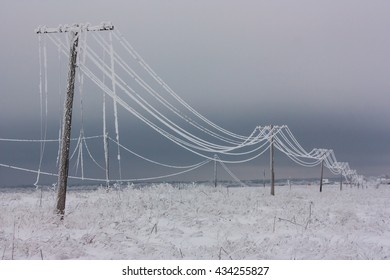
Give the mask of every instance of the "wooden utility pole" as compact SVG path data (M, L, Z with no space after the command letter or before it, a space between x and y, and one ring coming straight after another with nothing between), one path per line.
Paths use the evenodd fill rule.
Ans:
M61 219L64 218L66 199L67 184L69 168L69 157L71 133L72 115L75 79L76 73L79 38L81 32L88 31L94 31L113 30L113 26L108 23L103 23L99 26L91 27L87 25L76 24L72 26L60 26L57 28L53 28L39 27L36 31L37 34L55 33L71 33L70 45L69 68L68 76L67 95L65 103L62 139L61 144L61 149L60 162L58 176L58 184L57 205L56 210Z
M343 175L341 170L340 175L340 191L342 191L342 187Z
M320 192L322 192L323 178L323 173L324 161L322 158L321 165L321 171L320 186Z
M69 159L70 143L71 131L72 113L73 105L74 89L76 68L77 56L77 51L79 40L79 31L71 31L71 44L69 66L68 78L67 93L65 104L65 109L63 125L63 130L61 145L61 152L59 168L58 183L57 208L57 212L63 219L65 206L67 185L69 166Z
M275 181L274 164L274 138L273 125L271 125L271 134L272 132L271 141L270 156L271 174L271 195L275 196Z
M217 187L217 155L214 155L214 187Z

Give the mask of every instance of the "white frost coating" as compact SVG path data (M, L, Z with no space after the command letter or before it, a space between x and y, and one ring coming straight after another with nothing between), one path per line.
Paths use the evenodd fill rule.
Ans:
M195 154L208 159L214 160L213 158L201 153L196 151L191 148L197 148L197 147L183 141L175 136L172 135L149 120L136 111L123 100L118 97L116 97L119 104L124 108L155 130L165 137L187 150ZM94 82L104 91L110 96L113 97L112 91L102 84L99 78L96 77L85 65L81 65L80 69L85 72L86 75ZM224 160L224 162L231 163L241 163L249 161L254 159L260 156L262 154L257 154L252 157L244 160L228 161ZM119 84L118 85L125 91L127 90Z
M83 142L87 151L88 154L91 159L97 166L103 170L105 169L96 161L96 160L92 155L90 151L86 141L84 137L83 139Z
M70 160L73 159L73 158L78 150L79 146L80 146L81 140L82 139L81 135L80 135L77 141L76 147L74 149L70 157Z
M254 131L251 136L248 137L248 139L239 145L231 147L232 146L224 146L216 145L203 139L199 138L178 126L167 118L152 106L149 104L139 95L126 84L120 77L116 77L117 81L117 86L121 88L126 94L141 106L148 112L156 118L167 126L172 129L180 135L197 144L202 146L199 149L215 153L223 153L228 154L228 151L234 150L243 147L250 145L248 144L254 145L260 139L257 137L253 138L250 142L248 142L251 138L256 129ZM107 71L108 75L109 74L106 68L109 68L100 58L98 58L94 52L90 50L88 54L97 67L103 71ZM215 150L216 147L219 150ZM210 147L206 147L205 144L208 146Z
M127 47L125 47L128 52L133 56L137 56L137 60L140 64L159 84L171 95L180 103L191 112L199 118L214 128L225 134L237 139L241 139L242 140L246 138L246 136L239 135L231 132L222 128L215 124L199 113L188 104L175 93L150 67L143 59L135 50L127 40L123 37L119 31L114 32L115 37L117 32L118 34L117 39L122 40Z
M220 161L220 159L217 154L215 157L215 160L219 161L221 165L225 170L236 182L240 184L241 187L249 187L237 177L225 164L225 163Z
M114 65L115 67L114 56L113 45L112 38L112 34L113 33L109 32L110 50L111 73L112 88L113 94L114 111L115 119L115 127L116 137L117 143L120 143L119 138L119 133L118 114L117 104L116 83L116 79L115 70ZM118 144L117 149L117 158L119 166L119 178L122 179L121 168L121 167L120 146Z
M84 178L84 160L83 156L84 130L84 112L83 99L84 79L84 75L82 71L78 71L79 88L80 104L81 127L80 130L80 139L82 139L79 147L78 164L80 161L81 173L82 178ZM78 45L78 52L79 52L77 64L78 66L80 63L85 63L86 57L87 32L82 32L78 33L78 35L81 40L81 44ZM78 165L77 163L77 169L78 167L79 163Z
M61 146L62 142L61 143L62 135L62 118L63 114L62 97L61 72L62 61L61 58L61 47L57 45L58 59L59 70L58 77L58 96L59 94L58 100L59 100L58 104L59 122L58 141L58 148L56 165L57 167L59 166L61 150Z
M56 165L58 168L61 157L61 151L60 153L61 147L61 135L62 137L61 132L62 132L61 127L61 125L58 132L58 149L57 154Z
M231 144L239 144L239 141L231 140L214 132L203 126L202 126L183 113L175 106L171 104L141 78L116 52L114 52L116 63L121 67L127 72L130 77L155 98L162 104L176 115L191 125L204 132L218 139ZM93 34L93 36L99 44L106 48L107 43L100 34ZM121 45L126 48L124 42L120 41ZM132 57L135 59L137 57Z
M104 153L105 161L105 170L106 184L108 187L109 179L109 167L108 163L109 157L108 145L107 138L108 136L106 124L106 96L107 95L103 94L103 133L104 137L103 142Z
M118 99L116 100L125 108L134 115L142 120L154 129L161 133L164 136L168 138L172 141L186 149L193 152L194 153L203 157L208 158L207 156L199 153L193 150L188 147L182 145L179 141L179 140L165 131L155 125L140 115L131 108L121 99L116 98ZM88 72L87 76L93 80L98 85L109 95L112 96L112 92L105 87L105 86L100 83L99 82L97 78L92 73L88 71L84 64L82 70ZM274 129L275 131L277 128L277 133L279 133L282 129L286 129L288 127L286 126L275 126ZM252 160L253 159L258 156L256 156L249 159L245 160L246 161ZM310 155L309 158L313 160L313 156ZM243 161L235 161L236 163L241 162L245 162ZM126 91L125 87L121 87L122 89ZM306 157L305 153L304 155L300 155L303 157ZM104 68L101 67L102 71ZM226 162L230 162L228 161L223 161ZM121 86L120 84L117 85ZM268 135L267 140L269 137ZM263 135L263 133L260 134ZM345 174L345 172L342 173Z
M109 184L109 156L108 145L108 141L107 136L108 138L106 119L106 96L107 95L103 94L103 136L104 134L103 143L104 155L105 163L105 167L104 169L105 171L106 185L108 188ZM103 61L105 61L105 58L106 52L107 51L103 50ZM105 74L103 71L103 84L105 84Z
M61 138L57 139L44 139L46 140L40 139L25 139L7 138L0 138L0 141L9 142L33 142L37 143L50 142L57 142L61 140ZM97 135L95 136L83 137L83 139L92 139L101 138L104 136L102 135ZM71 141L76 141L80 138L70 138Z
M143 178L130 178L118 180L111 180L108 182L138 182L155 180L167 178L177 176L192 171L201 167L210 162L210 160L206 160L194 166L185 170L174 173L159 176ZM36 170L30 169L16 166L5 164L0 163L0 167L6 167L12 169L23 171L36 174L39 172ZM78 176L68 176L68 178L75 179L81 179L85 181L104 182L106 182L106 179L96 178L92 178L86 177L82 178ZM58 174L50 172L46 172L42 171L40 173L45 175L58 177Z
M48 113L48 89L47 60L47 56L46 39L44 39L43 44L43 57L44 79L44 88L45 110L45 116L43 119L43 103L42 80L42 61L41 63L42 55L41 51L42 45L41 40L41 36L39 36L39 61L40 75L39 73L40 79L39 85L40 95L40 102L41 110L40 108L41 115L40 113L41 119L41 139L46 140L47 135ZM44 155L46 143L45 141L41 142L39 166L37 176L34 184L37 188L40 177L40 172Z
M77 159L75 165L75 173L77 176L78 168L79 170L81 152L80 154L81 150L81 146L83 145L80 145L77 153Z
M199 163L194 164L190 165L182 166L172 165L166 164L152 160L141 155L124 146L121 144L119 144L121 147L121 148L130 153L134 155L139 158L151 163L165 167L179 169L184 169L191 168L199 164ZM108 138L109 140L118 145L118 144L113 138L109 137Z
M40 106L40 116L41 136L41 140L43 137L43 98L42 79L42 49L41 44L42 39L40 34L38 37L39 57L39 86ZM41 164L41 158L43 157L40 157L40 161L36 180L34 184L37 188L39 186L37 185L39 181ZM43 144L40 145L41 153L42 151L42 146Z
M388 200L390 189L384 186L376 188L372 184L366 189L347 188L340 193L337 185L329 185L328 190L319 195L317 190L307 185L292 184L291 190L287 187L281 188L277 196L270 199L268 187L232 188L215 188L205 184L184 184L179 188L166 184L153 184L142 188L124 188L118 197L117 191L107 192L103 189L68 193L70 214L66 218L65 226L58 226L52 208L56 198L48 191L43 192L42 207L37 207L41 192L2 193L2 201L12 201L12 203L0 203L0 215L2 235L0 242L1 253L5 260L17 259L26 260L41 260L41 250L45 260L71 259L76 260L88 259L92 260L109 259L125 260L132 259L169 259L176 260L189 259L202 260L217 259L252 260L257 259L274 260L355 260L360 259L387 262L390 256L390 226ZM369 272L373 279L386 279L387 272L381 275L374 269ZM15 221L18 221L14 250L11 243ZM155 223L158 231L150 232ZM356 273L351 273L357 276L348 279L360 279ZM221 246L225 252L219 254Z
M83 141L84 143L83 139L80 145L80 151L81 167L81 171L82 181L84 178L84 165L83 150Z
M45 26L40 26L34 31L38 34L57 33L62 33L69 32L67 33L74 32L82 30L80 31L95 31L112 30L114 29L113 25L109 22L103 22L99 25L91 27L89 23L83 24L74 24L70 26L65 24L66 25L60 25L56 28L48 28Z
M113 98L115 105L119 104L131 113L158 132L180 146L198 155L208 158L209 157L194 150L195 149L202 151L211 152L217 150L221 154L228 154L228 151L242 147L246 147L250 145L256 145L265 140L269 140L271 134L275 140L275 146L294 161L303 166L313 166L322 161L333 172L341 173L352 180L357 180L358 176L355 170L351 170L348 165L341 164L336 161L333 151L321 149L313 149L310 153L303 149L289 130L287 126L275 126L271 133L269 128L263 128L258 135L252 134L251 136L244 138L240 145L231 147L218 145L207 141L196 136L176 125L149 104L139 95L131 89L123 79L115 72L114 65L116 59L113 50L111 35L110 38L111 67L95 57L93 53L89 51L87 55L98 68L102 70L107 76L111 76L112 84L112 89L107 88L84 64L80 66L81 70L90 78L110 96ZM144 110L140 113L136 111L116 93L116 87L120 89L140 105ZM165 130L159 125L153 122L144 116L144 111L148 112L159 121L169 128L176 132L178 136L172 134ZM258 156L258 155L241 160L236 160L233 162L243 162L248 161ZM116 126L117 140L119 140L119 126ZM118 121L117 110L115 113L116 125ZM145 90L149 89L145 83ZM248 153L259 151L256 149ZM120 154L118 153L118 160L120 160ZM118 145L118 151L120 143L116 141ZM230 154L232 157L238 154ZM222 159L221 162L229 162ZM239 154L247 154L245 152Z

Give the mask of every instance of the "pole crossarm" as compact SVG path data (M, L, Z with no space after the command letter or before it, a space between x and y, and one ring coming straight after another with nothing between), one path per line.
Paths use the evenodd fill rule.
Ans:
M53 28L49 28L45 26L39 26L35 31L36 34L58 33L76 32L91 31L109 31L114 30L114 26L109 22L102 22L100 25L92 26L91 27L89 23L84 24L62 25L57 26L59 27Z

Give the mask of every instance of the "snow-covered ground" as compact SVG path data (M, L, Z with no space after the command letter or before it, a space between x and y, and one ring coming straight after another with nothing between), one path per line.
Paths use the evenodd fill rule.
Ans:
M269 187L244 187L230 188L201 185L183 185L180 189L165 183L141 188L127 187L117 190L72 191L68 193L65 219L61 223L53 213L56 195L54 191L32 192L0 192L0 254L3 259L186 259L390 259L390 186L384 185L358 189L347 186L340 192L338 185L325 185L321 194L318 186L285 186L276 188L276 197L271 197Z

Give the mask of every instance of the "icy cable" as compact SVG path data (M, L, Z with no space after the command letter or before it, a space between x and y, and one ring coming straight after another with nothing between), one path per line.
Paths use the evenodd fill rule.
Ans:
M209 125L214 128L223 133L232 137L241 140L243 140L247 137L233 133L222 128L210 121L199 113L183 100L157 75L143 59L135 50L127 40L122 36L118 30L114 31L114 35L122 44L125 48L138 62L150 75L157 82L172 96L180 103L191 112L196 116Z
M155 109L144 101L134 90L129 87L127 83L126 83L119 77L117 77L117 81L118 79L123 85L123 86L127 88L127 92L125 89L125 91L130 97L144 108L150 113L161 121L161 116L164 120L164 122L167 121L178 128L174 123L168 120L168 119ZM105 71L105 69L108 69L108 66L102 64L101 60L98 58L96 54L94 54L94 58L91 58L98 67L102 69L102 71ZM186 133L187 132L182 130L182 132ZM157 116L159 114L160 118ZM92 51L89 52L93 53Z
M192 164L194 165L182 166L172 165L166 164L152 160L141 155L131 150L127 147L126 147L121 144L119 144L121 148L130 153L134 155L139 158L151 163L161 166L170 168L179 169L184 169L191 168L198 165L200 163ZM116 144L118 144L113 138L109 137L108 138L109 140Z
M115 66L114 55L112 37L112 32L109 32L110 50L110 60L111 66L110 64L112 86L113 98L114 109L115 121L115 125L116 139L118 144L119 144L120 143L119 138L119 127L117 103L116 84ZM117 148L117 157L119 168L119 178L122 179L121 168L121 167L120 146L118 145Z
M132 109L125 105L121 102L120 103L120 104L125 106L125 108L127 108L130 112ZM160 130L159 131L160 133L161 131L163 135L167 135L165 133ZM110 92L106 90L106 93L110 94ZM181 143L179 143L173 139L173 141L179 144ZM212 158L210 157L206 157L210 159ZM95 78L95 82L97 82L96 80ZM92 79L94 79L93 76ZM159 129L158 127L157 129ZM202 156L204 156L203 154ZM150 123L149 124L150 126ZM171 139L172 141L172 138Z
M59 94L58 100L59 100L58 104L59 122L58 135L58 139L62 139L62 119L63 113L62 98L62 93L61 74L62 76L61 70L62 66L61 53L61 48L57 46L58 60L59 71L58 76L58 96ZM61 140L58 140L58 146L56 164L57 168L59 166L61 150Z
M217 155L216 159L218 159L218 163L219 161L221 165L225 170L236 182L240 184L240 186L245 187L249 187L237 177L225 164L226 163L221 162L219 158L218 157Z
M118 87L119 87L125 92L144 109L154 116L155 117L160 121L162 122L171 129L178 133L180 135L185 137L184 133L179 131L174 127L172 127L176 125L171 122L172 123L168 123L167 121L160 118L156 115L160 113L159 112L155 113L150 110L136 98L132 95L131 96L129 90L133 92L134 94L134 91L130 88L128 86L125 82L123 85L117 82ZM103 71L105 71L105 68L96 61L96 58L90 58L95 62L97 67L98 67ZM227 148L230 150L235 149L237 149L237 147L231 147ZM122 81L118 76L117 79L117 81L118 79L121 83ZM209 150L212 152L219 152L215 150L212 150L214 151ZM118 99L118 97L116 94L116 98ZM214 144L209 144L212 145ZM224 148L226 147L221 147Z
M7 138L0 138L0 141L7 142L31 142L35 143L52 142L57 142L61 140L59 139L25 139ZM97 136L93 136L83 137L84 140L88 140L92 139L101 138L104 136L102 135L95 135ZM78 138L72 138L69 140L73 141L77 141L80 139Z
M149 181L167 178L177 176L197 169L201 167L210 162L210 160L206 160L202 162L191 168L178 172L165 175L143 178L133 178L117 180L110 180L110 182L132 182ZM0 166L8 168L27 172L34 173L36 174L38 171L36 170L25 168L0 163ZM106 182L106 179L84 177L84 178L77 176L68 176L69 178L74 179L78 179L88 181L102 182ZM44 175L53 176L57 177L59 175L55 173L40 171L40 173Z
M103 144L104 156L105 166L104 171L105 169L106 186L108 187L109 185L109 159L108 142L108 138L107 140L108 134L107 130L106 115L106 94L103 94L102 111L103 116L102 122L103 120L103 136L104 134ZM103 52L103 62L105 62L106 51L104 49ZM104 72L103 75L102 80L104 86L105 84L105 78L106 76Z
M41 106L40 110L41 122L40 120L41 126L41 139L46 139L47 135L47 128L48 106L48 88L47 67L47 57L46 38L44 38L43 45L43 57L44 79L44 86L45 112L45 116L43 116L43 104L42 81L42 55L41 51L42 47L41 39L41 35L39 35L39 61L40 75L39 73L40 80L39 84L40 98L40 106ZM41 142L39 163L37 176L34 185L38 187L40 176L40 172L44 155L45 147L45 142Z
M216 146L215 144L208 142L204 142L204 140L200 139L184 130L169 120L159 112L156 109L152 108L152 112L148 107L152 107L148 104L140 103L144 100L137 94L138 100L134 95L130 95L129 90L135 93L131 88L129 88L127 84L119 85L126 93L144 109L152 115L169 128L173 130L178 134L186 138L192 142L201 146L198 147L203 147L203 150L208 148L210 152L225 152L222 150L210 150L214 148L221 149L226 149L226 151L237 149L245 145L241 144L241 145L231 147L223 146ZM202 145L202 141L208 145L209 147ZM96 65L103 70L102 65ZM117 80L122 81L121 79L117 77ZM93 61L96 62L96 60Z
M39 52L39 84L40 104L40 121L41 135L41 139L43 139L43 98L42 79L42 46L41 48L42 42L41 43L42 39L40 33L38 36ZM37 188L37 186L39 179L40 173L39 173L41 165L41 164L39 164L38 169L37 177L35 182L34 184ZM40 153L42 156L42 143L40 146ZM41 155L40 157L40 163L41 163Z
M270 149L271 139L277 149L298 164L307 167L316 166L322 162L333 174L341 174L352 181L357 182L362 179L355 170L351 170L348 164L338 162L333 151L324 149L314 149L309 152L302 147L287 126L258 126L247 136L240 135L224 129L209 120L194 109L182 99L161 79L118 31L109 32L108 40L98 34L91 34L94 39L103 50L103 60L86 42L86 35L79 47L80 54L78 62L79 72L79 85L81 108L81 128L76 147L72 154L72 158L77 152L76 171L81 165L81 179L89 180L99 180L109 182L108 173L108 140L112 141L118 147L119 175L119 181L160 179L181 174L197 168L210 161L215 161L214 154L219 155L218 160L224 168L235 180L240 180L223 163L242 163L255 159ZM118 105L170 141L198 156L202 157L207 160L198 164L184 166L178 166L159 162L146 158L126 147L119 142L119 134ZM102 167L93 156L84 137L82 89L85 75L103 91L103 133L104 141L104 149L106 168ZM186 170L166 175L147 178L122 180L121 172L120 153L121 149L151 163L166 167ZM41 46L41 38L39 38L40 76L41 132L41 139L37 140L19 139L0 139L0 141L29 142L39 142L41 146L41 154L39 167L37 171L16 167L12 168L37 173L37 184L40 174L51 174L41 172L42 161L46 142L55 141L46 139L47 127L47 104L48 100L47 91L47 70L46 45ZM85 147L89 156L98 167L106 170L105 179L84 178L83 146ZM113 36L131 57L146 73L152 85L148 82L125 60L113 49ZM106 120L106 95L112 98L114 106L115 130L116 135L115 140L108 136ZM49 39L57 46L59 57L61 53L68 57L68 47L58 37L46 34ZM97 77L91 69L88 63L103 73L102 79ZM160 106L155 106L147 100L148 96L157 101ZM127 82L129 77L137 86L137 91ZM167 100L160 92L162 88L165 93L175 104ZM105 82L106 76L111 79L111 87L107 86ZM110 55L110 60L107 64L104 58L106 53ZM187 124L195 128L195 131L186 129ZM138 90L146 91L148 95L140 94ZM44 86L42 80L42 67L44 72ZM169 114L164 113L161 108L167 109ZM194 118L187 116L187 110ZM42 48L44 53L42 66ZM124 72L126 77L118 75ZM60 140L61 128L58 135ZM3 164L1 166L11 167Z
M84 80L84 76L83 72L79 71L78 72L79 87L80 105L81 126L80 129L80 140L82 141L78 147L79 151L77 161L76 170L78 170L78 167L80 163L82 179L84 176L84 159L83 154L84 140L83 142L82 140L84 136L84 113L83 98ZM86 59L86 55L87 49L86 47L87 43L87 33L89 32L80 32L79 35L81 38L81 44L78 45L78 50L80 54L78 57L78 66L80 63L85 63Z
M181 112L181 111L171 104L165 99L155 90L142 79L116 52L114 52L115 60L120 67L125 70L130 77L156 99L165 107L182 119L193 126L201 131L206 133L218 139L227 143L234 144L238 144L238 141L231 140L212 131L203 126L200 125L189 117ZM93 36L98 43L104 48L107 48L106 43L103 38L101 34L93 34Z
M100 165L96 160L91 153L86 141L84 137L83 140L82 140L85 146L86 150L88 154L91 159L96 165L97 166L103 170L106 169Z
M208 156L200 153L191 148L192 147L199 148L183 141L172 135L168 133L144 117L135 110L125 102L121 98L117 97L117 101L119 105L120 105L128 111L138 118L165 137L166 137L178 145L192 152L193 153L208 159L213 160L213 156ZM81 65L80 69L97 85L107 94L112 97L112 91L104 85L102 83L85 65ZM233 161L224 161L230 163L241 163L252 160L260 155L256 155L248 159L243 160Z
M306 157L308 156L308 153L305 151L304 151L302 147L298 144L298 149L301 149L301 156ZM164 133L161 133L166 136L168 135L162 131L161 130L159 131ZM291 150L290 152L288 151L286 151L287 154L291 154ZM297 143L298 142L294 139L296 138L293 138L293 141ZM297 162L302 164L302 162L298 162L300 161ZM288 132L291 134L289 130ZM308 157L312 158L311 156ZM295 157L292 158L295 159ZM171 137L170 139L172 139ZM183 143L182 141L181 143ZM303 164L305 164L304 162Z

